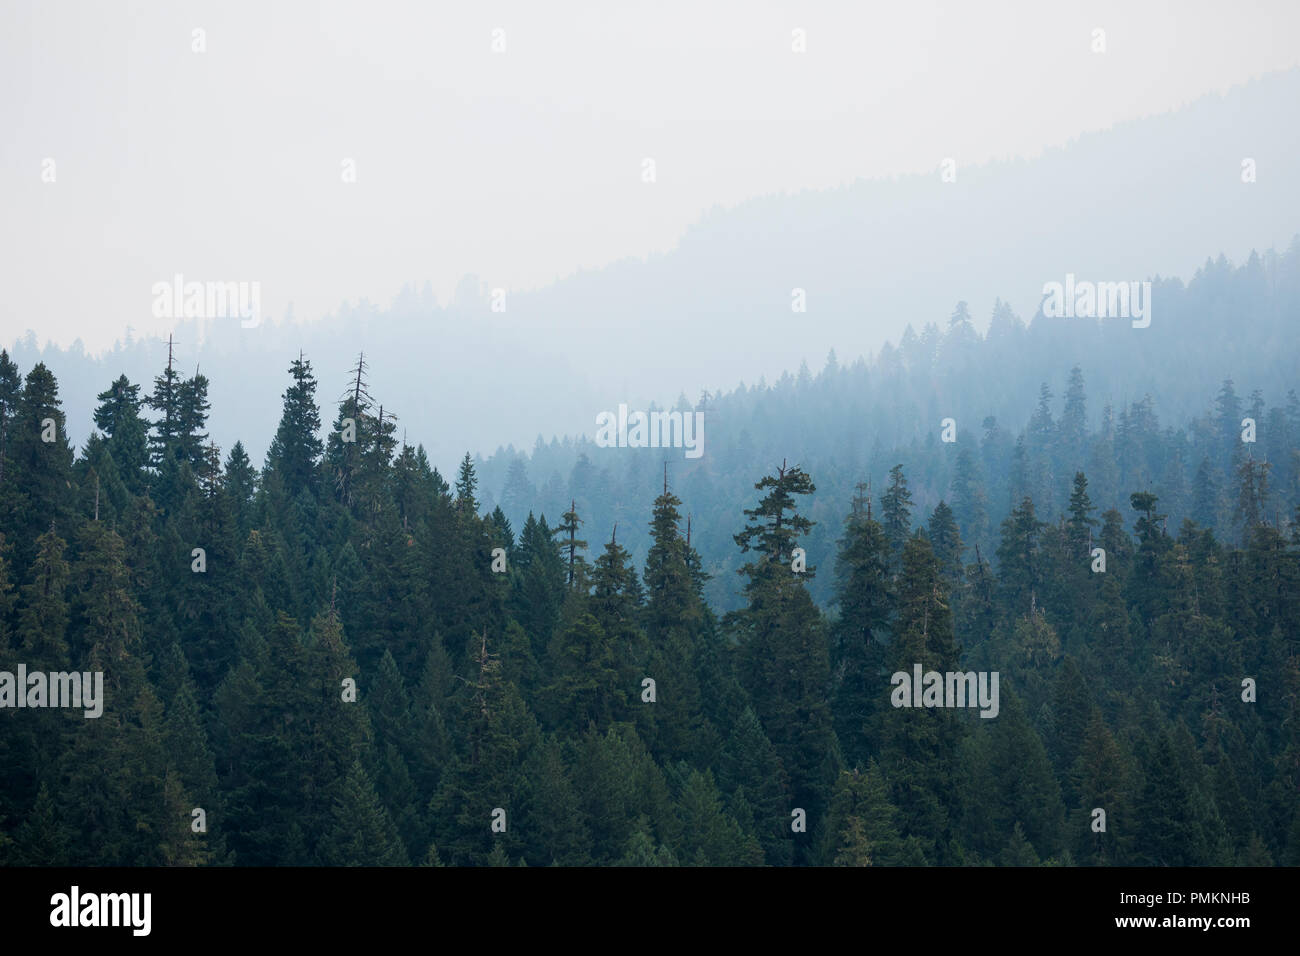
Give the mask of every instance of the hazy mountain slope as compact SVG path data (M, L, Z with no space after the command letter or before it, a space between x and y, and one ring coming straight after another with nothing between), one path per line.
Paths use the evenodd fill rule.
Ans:
M536 436L592 431L595 414L623 402L667 401L794 368L805 358L817 368L832 346L845 362L899 336L905 324L944 323L957 300L966 300L981 326L999 295L1024 317L1034 314L1044 284L1070 273L1098 280L1142 279L1159 273L1189 275L1211 251L1244 262L1251 249L1283 248L1300 223L1300 133L1289 119L1300 102L1300 71L1263 79L1183 109L1088 136L1031 161L958 169L956 183L942 183L938 175L858 183L843 189L764 198L704 216L671 254L574 275L536 292L508 294L505 313L489 311L488 293L468 278L454 302L442 308L429 296L408 290L385 309L364 305L300 327L241 329L233 320L201 331L189 322L177 329L179 365L189 375L198 364L212 381L212 436L223 448L241 436L257 461L274 429L287 363L301 348L313 360L327 399L342 391L356 354L364 349L377 387L413 442L421 440L444 470L464 451L512 442L531 446ZM33 334L14 350L20 365L44 359L64 384L66 408L83 409L120 372L149 384L165 361L165 345L141 341L94 359L72 350L40 350ZM1178 308L1173 293L1157 306L1143 348L1165 344ZM1279 360L1237 337L1243 378ZM72 415L73 439L79 443L88 435L89 416ZM808 313L791 313L791 289L806 289ZM1256 159L1258 182L1241 183L1242 157ZM1117 393L1139 388L1127 369L1108 390Z

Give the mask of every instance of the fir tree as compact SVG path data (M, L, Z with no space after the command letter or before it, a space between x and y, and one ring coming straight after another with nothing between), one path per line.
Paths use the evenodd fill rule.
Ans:
M131 384L125 375L120 375L107 390L98 394L97 399L101 404L94 411L94 424L108 436L108 449L127 487L136 495L143 491L146 470L149 464L148 435L148 423L140 414L146 401L139 396L140 386Z
M882 524L884 532L896 560L900 558L905 544L912 532L911 512L912 500L907 481L900 463L890 469L890 485L881 498Z
M299 356L288 368L294 382L284 391L282 417L266 458L267 469L278 473L288 496L293 497L303 491L316 492L317 468L323 452L323 444L318 436L321 426L320 414L315 397L317 385L310 363Z
M870 689L882 676L889 621L893 612L893 595L888 573L890 557L889 546L881 526L871 517L870 500L864 486L859 485L840 545L836 566L835 600L840 614L831 631L830 661L836 734L850 765L859 765L867 756L866 726L877 709L879 696Z
M323 865L347 866L407 866L409 860L393 823L376 792L373 784L360 763L354 761L338 788L331 811L331 824L322 837L316 853Z

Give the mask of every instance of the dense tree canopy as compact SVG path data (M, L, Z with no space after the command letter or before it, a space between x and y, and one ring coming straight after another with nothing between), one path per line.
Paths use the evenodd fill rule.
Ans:
M68 445L56 378L41 364L24 375L0 352L0 671L103 671L104 707L99 719L66 708L0 709L0 860L8 864L135 865L543 865L1248 864L1300 861L1300 526L1279 514L1295 502L1300 446L1300 403L1245 406L1227 381L1214 400L1218 415L1191 438L1158 429L1142 401L1088 431L1083 374L1073 370L1058 418L1047 386L1022 436L986 421L983 440L900 448L874 498L865 472L825 487L798 462L749 456L749 488L719 504L721 485L696 472L678 486L657 466L641 499L588 508L605 480L589 460L548 522L545 498L516 459L497 505L484 494L477 461L467 453L452 484L397 433L359 358L325 436L310 360L292 360L280 426L260 472L238 443L225 455L206 437L207 379L181 377L170 360L149 393L120 376L89 410L98 430L79 455ZM894 679L914 670L1000 675L997 715L975 708L898 705ZM733 552L725 564L700 551L701 526L729 528ZM1261 431L1267 454L1242 440L1239 419L1250 411L1283 432ZM631 522L650 542L639 565L623 542ZM951 476L936 497L930 478L936 468Z

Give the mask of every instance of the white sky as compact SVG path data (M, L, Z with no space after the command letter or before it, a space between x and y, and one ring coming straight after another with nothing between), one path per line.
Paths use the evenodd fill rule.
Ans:
M765 194L832 187L857 179L932 170L948 155L965 164L1032 154L1117 122L1174 109L1200 96L1300 62L1300 6L1293 2L890 3L772 2L539 3L35 2L0 0L0 344L35 329L40 339L105 348L131 324L139 333L167 328L151 315L151 285L178 272L190 279L260 281L265 316L310 319L362 298L385 304L404 283L429 281L444 303L464 273L515 290L540 287L580 269L668 250L706 210ZM792 29L807 30L807 54L791 53ZM357 183L341 183L342 159L356 160ZM645 156L658 165L655 185L640 181ZM1106 54L1090 52L1095 27L1106 30ZM206 30L206 53L191 52L193 28ZM57 182L40 181L45 158L55 159ZM505 30L506 52L491 52L493 28Z

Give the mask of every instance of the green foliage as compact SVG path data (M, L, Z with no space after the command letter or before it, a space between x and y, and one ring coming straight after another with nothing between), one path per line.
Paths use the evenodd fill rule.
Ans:
M397 442L395 416L372 396L359 358L323 442L311 363L293 361L280 424L260 472L239 442L225 456L207 438L207 379L181 377L171 359L147 398L123 376L97 397L94 434L78 456L67 442L55 377L41 364L26 375L0 351L0 670L104 672L103 716L56 708L0 709L0 860L10 865L492 865L1289 865L1300 861L1300 643L1300 533L1274 513L1296 505L1300 399L1269 411L1256 394L1243 406L1231 381L1183 437L1157 427L1151 401L1103 412L1099 431L1089 433L1082 370L1071 369L1059 417L1047 385L1021 436L986 418L982 442L945 449L873 450L881 465L895 460L876 514L859 460L830 468L830 481L787 463L755 482L756 434L685 474L677 491L634 460L615 476L595 452L559 469L560 450L540 445L531 468L556 477L536 488L515 455L497 508L488 463L466 454L452 489L417 447ZM950 707L891 707L891 673L998 671L1001 711L992 720ZM1267 461L1239 448L1242 407L1269 426ZM890 361L923 361L938 332L913 337ZM609 528L607 544L589 549L582 528ZM976 335L959 309L948 335ZM852 373L828 364L827 390ZM506 573L492 571L495 547L507 551ZM1094 547L1106 549L1106 571L1092 570ZM191 828L195 808L206 812L206 832ZM1247 675L1258 698L1242 700Z

